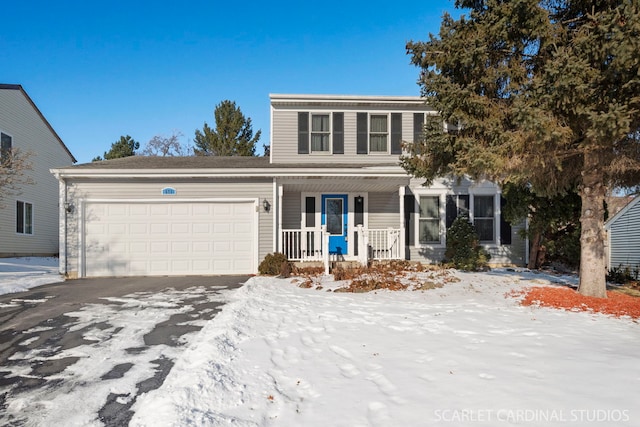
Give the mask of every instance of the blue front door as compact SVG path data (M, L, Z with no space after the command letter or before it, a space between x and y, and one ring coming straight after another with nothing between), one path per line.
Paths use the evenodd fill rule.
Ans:
M348 199L347 195L322 195L322 225L326 225L327 234L329 235L329 253L343 256L348 254L347 242L348 226L347 220L348 216Z

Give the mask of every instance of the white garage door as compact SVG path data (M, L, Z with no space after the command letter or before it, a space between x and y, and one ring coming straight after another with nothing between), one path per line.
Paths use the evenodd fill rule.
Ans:
M254 272L255 249L257 244L254 221L256 213L254 203L246 202L134 203L90 202L85 205L84 238L84 255L85 277L106 276L179 275L218 274L245 274Z

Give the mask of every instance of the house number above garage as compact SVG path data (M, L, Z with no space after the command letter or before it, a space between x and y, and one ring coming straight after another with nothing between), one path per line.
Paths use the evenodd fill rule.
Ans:
M171 187L166 187L162 189L162 195L176 195L177 192L175 188Z

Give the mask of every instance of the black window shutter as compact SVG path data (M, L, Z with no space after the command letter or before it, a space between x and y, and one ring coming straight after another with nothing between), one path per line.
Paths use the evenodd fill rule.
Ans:
M309 154L309 112L298 112L298 154Z
M414 231L415 230L413 220L414 213L416 201L414 195L404 195L404 209L405 231L405 246L412 246L415 244Z
M315 228L315 210L316 212L315 203L315 197L305 197L305 226L309 228Z
M402 152L401 142L402 138L402 113L391 113L391 154L401 154Z
M340 112L333 112L333 154L344 154L344 113Z
M500 203L501 203L500 224L500 237L502 245L508 245L512 244L512 229L511 225L504 217L503 211L506 203L506 199L501 196Z
M423 134L423 129L425 117L424 113L414 113L413 130L414 134L413 136L413 140L414 142L418 142L422 140Z
M357 113L357 138L356 145L357 154L368 154L368 132L367 113Z
M458 215L458 209L455 196L451 195L446 195L446 229L449 229L454 221Z

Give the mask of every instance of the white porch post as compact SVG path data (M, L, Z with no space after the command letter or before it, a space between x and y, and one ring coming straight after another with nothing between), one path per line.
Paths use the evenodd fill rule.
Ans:
M276 200L276 209L277 215L275 215L274 222L277 221L274 232L274 252L283 252L284 248L282 243L282 220L283 210L282 206L283 194L283 187L274 177L274 192L277 193L277 198L275 194L274 195L274 199Z
M59 274L67 275L67 217L66 204L68 203L67 196L67 185L65 180L59 176L57 176L59 183L59 255Z
M321 242L322 240L322 253L324 268L324 274L327 275L329 274L329 239L326 230L326 225L322 225L322 231L321 233L322 237Z
M400 222L400 234L399 238L400 246L398 251L402 259L406 259L405 235L405 190L406 192L405 186L400 186L399 190Z

